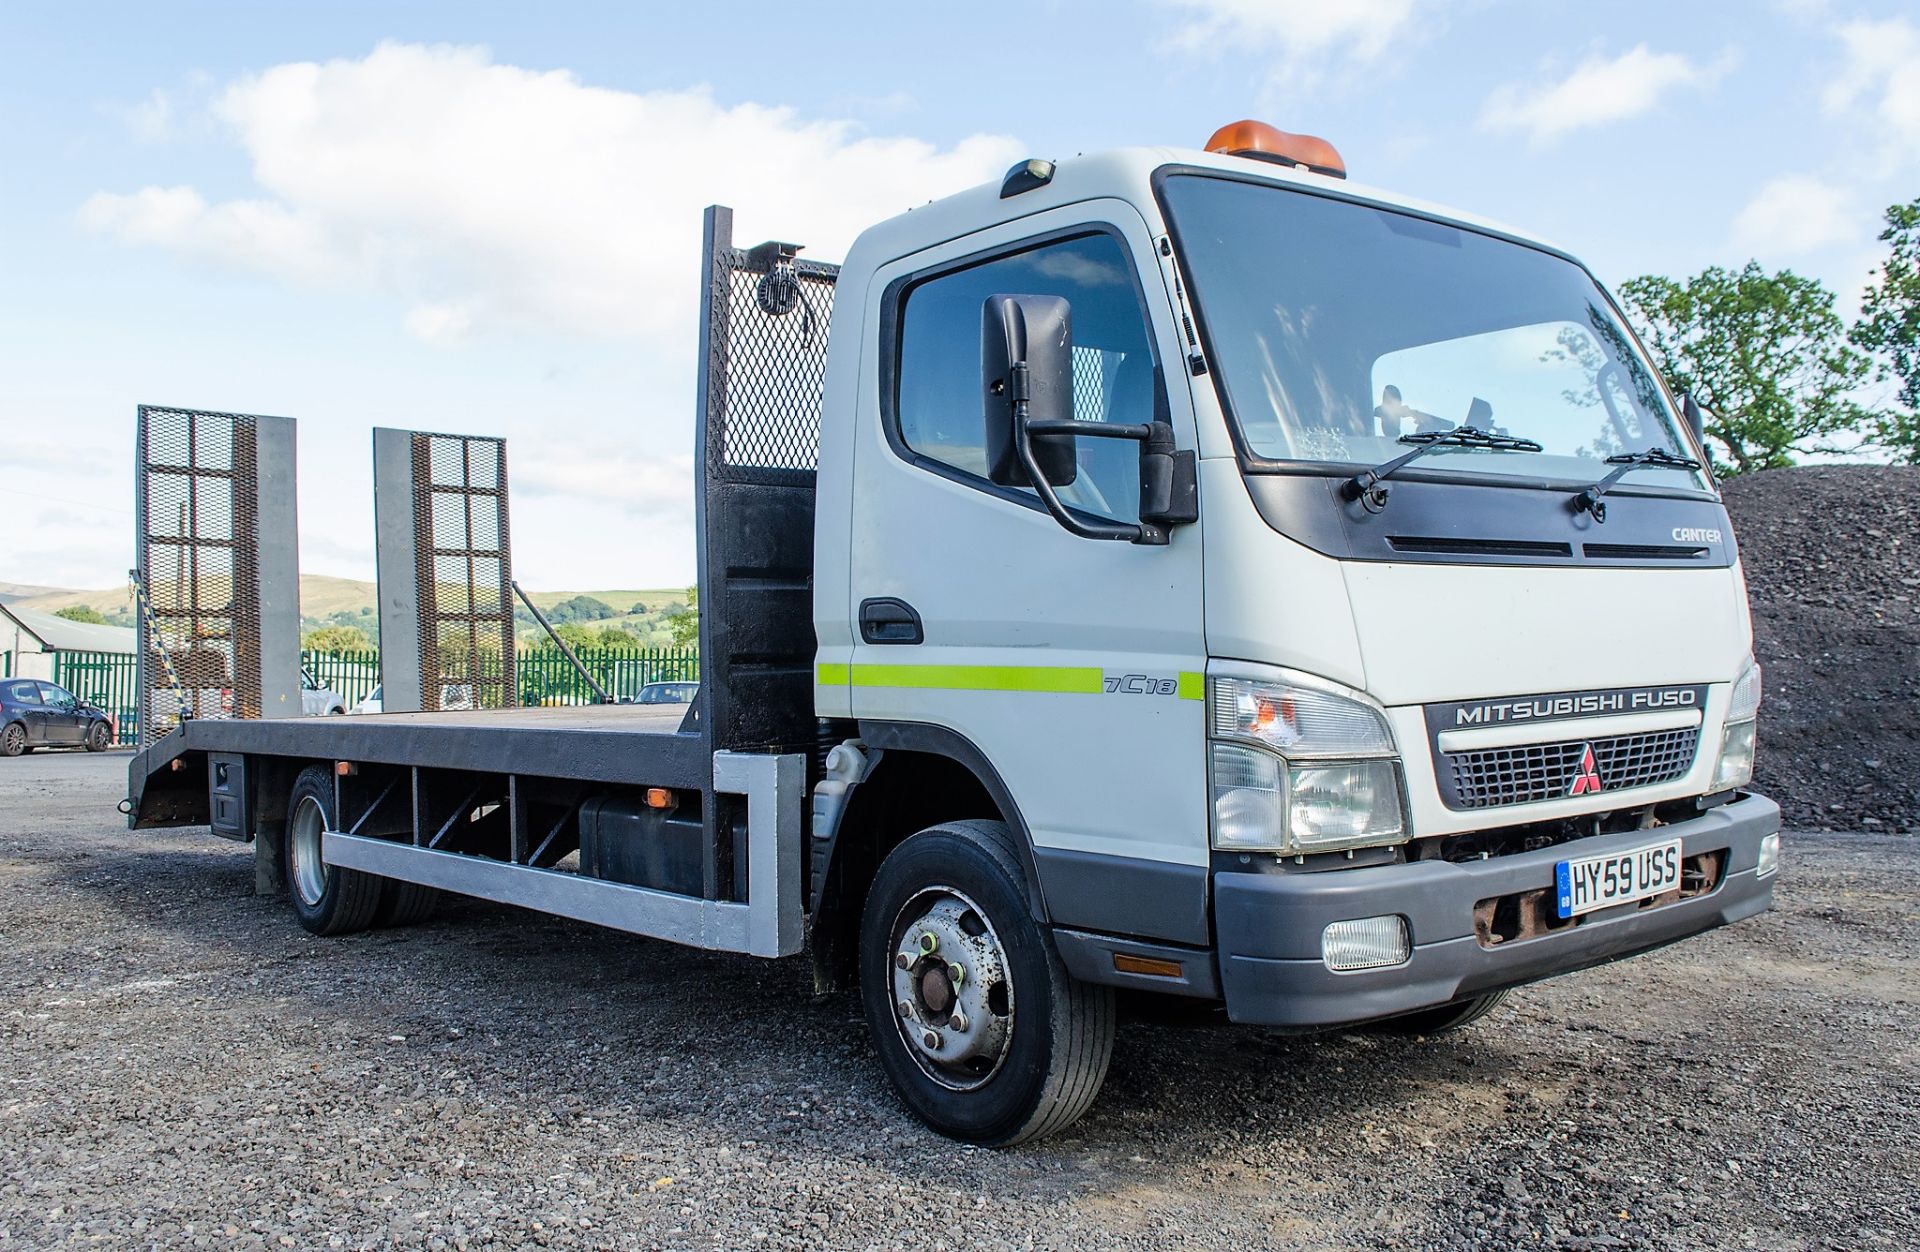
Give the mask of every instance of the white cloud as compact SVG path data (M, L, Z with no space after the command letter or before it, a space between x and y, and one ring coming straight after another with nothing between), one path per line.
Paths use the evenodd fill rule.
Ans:
M1525 86L1510 84L1499 87L1485 100L1479 124L1490 131L1525 133L1534 145L1544 145L1578 129L1604 125L1647 113L1658 105L1662 97L1678 87L1709 87L1733 67L1735 56L1730 50L1711 66L1701 66L1678 53L1656 53L1644 43L1617 57L1591 56L1562 80Z
M530 450L515 451L510 467L511 488L515 498L559 497L582 508L620 513L636 520L691 519L696 468L692 455L640 456L613 446L585 447L536 446Z
M1920 155L1920 27L1902 17L1878 22L1858 21L1845 24L1837 31L1846 49L1846 64L1826 90L1824 102L1828 112L1836 115L1863 109L1877 125L1890 150L1903 155L1902 165Z
M1318 81L1332 60L1349 60L1362 64L1377 60L1397 43L1415 34L1415 17L1435 12L1438 6L1429 0L1165 0L1166 4L1194 15L1194 21L1175 35L1176 42L1190 50L1252 50L1278 52L1289 75L1304 81Z
M974 135L944 149L914 138L868 136L848 121L807 119L788 108L751 103L723 105L704 89L637 93L587 86L567 71L536 71L494 63L485 49L388 43L359 59L281 65L230 84L212 106L251 158L259 197L210 203L193 187L147 187L128 194L96 193L79 210L82 224L113 236L296 282L354 286L397 294L409 304L405 326L421 339L445 343L484 329L531 326L572 334L644 338L680 346L687 332L702 206L719 201L736 207L737 237L798 239L822 260L838 258L864 224L997 175L1023 151L1006 136Z
M1852 196L1840 185L1807 175L1789 175L1770 180L1736 217L1732 230L1734 246L1758 256L1771 257L1804 254L1840 241L1862 237L1862 224Z
M175 113L172 95L164 89L156 88L147 99L122 110L122 116L132 134L143 142L154 143L163 142L172 137Z

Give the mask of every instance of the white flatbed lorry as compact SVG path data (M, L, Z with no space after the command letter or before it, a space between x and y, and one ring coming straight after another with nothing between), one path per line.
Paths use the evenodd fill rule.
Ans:
M1201 150L1136 150L1018 166L1005 178L871 227L836 269L778 243L736 250L726 210L708 211L698 441L702 686L688 713L629 705L186 724L133 759L129 819L136 826L199 824L254 844L260 889L285 891L302 926L329 935L418 917L446 890L705 948L813 960L822 987L858 986L881 1065L911 1111L945 1135L1001 1146L1061 1129L1090 1106L1109 1064L1116 990L1186 998L1234 1022L1298 1030L1371 1023L1432 1033L1474 1020L1511 986L1655 948L1767 908L1778 854L1778 807L1748 790L1759 689L1740 563L1690 404L1670 394L1602 286L1567 253L1501 227L1350 183L1325 142L1242 122Z

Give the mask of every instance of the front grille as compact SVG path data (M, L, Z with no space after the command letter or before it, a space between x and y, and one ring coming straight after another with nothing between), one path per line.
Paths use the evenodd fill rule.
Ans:
M1571 793L1587 748L1591 746L1603 793L1667 782L1687 774L1696 756L1700 729L1696 726L1608 738L1527 745L1445 754L1439 775L1443 802L1452 809L1478 809L1567 797Z

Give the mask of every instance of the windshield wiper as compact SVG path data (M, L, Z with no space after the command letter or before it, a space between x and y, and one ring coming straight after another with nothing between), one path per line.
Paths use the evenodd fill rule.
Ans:
M1416 445L1415 450L1355 476L1342 485L1342 495L1348 500L1360 500L1369 511L1377 512L1384 508L1389 492L1383 481L1423 455L1444 447L1458 447L1508 451L1541 452L1544 446L1536 441L1468 426L1460 426L1440 432L1420 432L1401 436L1397 442Z
M1618 467L1597 483L1578 493L1572 503L1574 513L1589 512L1596 523L1604 523L1606 519L1606 506L1601 497L1626 474L1638 468L1667 468L1693 471L1701 468L1702 463L1690 457L1676 455L1661 446L1655 446L1641 452L1617 454L1606 458L1606 463Z

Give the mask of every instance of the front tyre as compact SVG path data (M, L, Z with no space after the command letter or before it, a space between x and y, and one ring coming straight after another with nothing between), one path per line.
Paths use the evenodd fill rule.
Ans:
M334 828L334 776L324 765L305 769L295 781L289 797L285 835L282 841L283 875L292 907L301 926L315 935L333 936L366 929L372 924L381 905L384 881L379 877L343 867L327 865L322 858L323 833Z
M936 826L910 837L884 859L868 895L861 926L860 975L862 1002L882 1066L908 1109L933 1129L953 1138L990 1146L1007 1146L1064 1129L1089 1108L1105 1076L1115 1032L1112 989L1074 981L1030 913L1014 836L1001 822L963 821Z
M1506 999L1507 991L1502 990L1368 1024L1368 1029L1375 1033L1404 1036L1434 1036L1463 1028L1492 1012Z
M97 753L105 750L109 744L110 736L107 725L103 722L96 721L90 726L85 741L85 751Z

